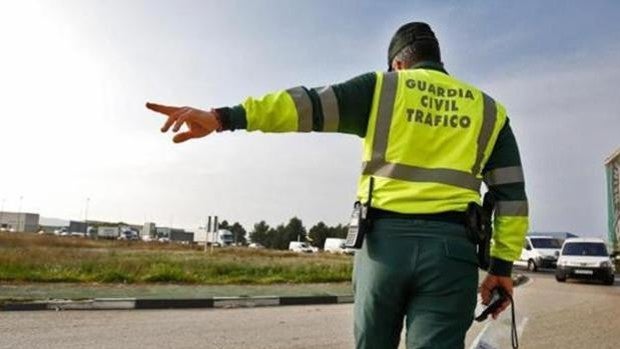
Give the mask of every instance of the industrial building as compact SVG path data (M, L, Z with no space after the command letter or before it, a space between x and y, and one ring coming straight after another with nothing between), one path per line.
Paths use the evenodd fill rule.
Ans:
M608 241L611 248L616 250L620 250L620 149L617 149L614 153L605 160L604 165L605 163L607 181L608 215Z
M21 213L13 212L6 212L0 211L0 226L1 230L5 231L26 232L36 232L39 228L39 214L29 213L19 212Z

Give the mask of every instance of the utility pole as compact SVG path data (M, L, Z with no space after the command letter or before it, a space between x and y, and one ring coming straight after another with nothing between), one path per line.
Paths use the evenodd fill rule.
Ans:
M206 253L208 248L208 244L209 236L211 228L211 216L208 216L207 222L205 222L205 226L204 228L205 232L204 251Z
M3 198L0 210L0 228L2 227L4 223L1 222L3 222L4 208L5 203L6 199L7 198ZM1 228L0 230L1 232Z
M18 233L21 225L21 221L22 207L23 196L20 196L19 201L18 211L17 222L17 226L15 230Z
M86 198L85 207L85 220L84 218L85 224L85 237L88 237L88 211L90 198L88 197Z

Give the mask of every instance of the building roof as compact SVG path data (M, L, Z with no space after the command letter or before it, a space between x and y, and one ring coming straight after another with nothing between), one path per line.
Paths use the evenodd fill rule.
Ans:
M566 232L532 232L528 233L528 236L533 237L545 237L562 238L564 239L569 238L578 237L577 235L572 233Z

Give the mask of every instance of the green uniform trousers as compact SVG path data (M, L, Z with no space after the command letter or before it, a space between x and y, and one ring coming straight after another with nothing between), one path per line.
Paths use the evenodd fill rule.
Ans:
M408 349L417 348L463 348L465 335L472 322L477 298L478 270L475 246L467 238L465 226L457 224L426 220L417 220L390 218L374 220L372 230L365 238L363 248L356 252L353 276L354 300L354 334L357 348L398 348L403 322L406 327L406 343Z

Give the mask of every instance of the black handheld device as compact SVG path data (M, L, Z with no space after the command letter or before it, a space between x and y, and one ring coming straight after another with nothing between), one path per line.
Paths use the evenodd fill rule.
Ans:
M371 221L368 215L372 200L372 193L374 186L374 178L370 176L369 183L369 187L368 200L366 204L362 204L359 200L355 202L348 229L347 236L345 242L345 247L355 249L359 249L362 247L365 234L371 229Z
M489 315L490 315L497 311L500 307L508 299L508 295L503 289L498 287L492 290L491 295L491 300L489 304L480 315L475 318L476 321L481 322L487 319Z
M505 301L509 301L511 305L511 315L512 319L511 328L511 344L513 349L518 349L519 345L518 340L518 335L516 325L515 313L514 304L513 298L501 287L497 287L491 291L491 300L488 306L484 309L482 313L476 317L475 316L475 321L481 322L486 320L488 317L490 315L497 311Z

